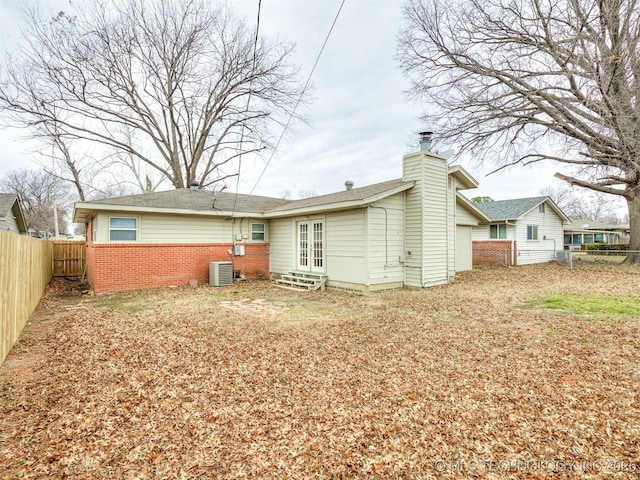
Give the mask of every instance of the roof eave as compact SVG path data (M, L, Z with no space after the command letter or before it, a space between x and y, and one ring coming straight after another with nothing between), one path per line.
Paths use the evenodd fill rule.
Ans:
M479 186L479 182L472 176L462 167L457 165L449 168L449 174L454 176L455 179L461 183L461 188L458 188L459 190L476 188Z
M100 204L88 202L81 202L82 206L78 207L78 202L74 208L73 223L84 223L98 212L103 211L141 213L174 214L181 215L209 216L218 217L232 217L230 216L245 218L247 217L256 218L264 216L261 212L235 212L223 210L199 210L137 206L106 204Z

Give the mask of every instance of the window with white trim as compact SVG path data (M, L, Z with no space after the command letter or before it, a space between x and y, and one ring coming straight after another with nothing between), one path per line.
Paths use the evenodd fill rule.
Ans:
M96 216L95 218L94 216L91 222L92 224L92 236L91 238L92 242L96 242L98 229L98 217Z
M252 223L251 226L251 240L254 241L259 241L264 242L265 240L265 224L263 223Z
M109 240L114 242L125 241L137 241L137 218L129 217L109 217Z
M489 227L490 239L507 239L507 224L491 224Z
M527 225L527 240L538 240L538 225Z
M538 212L541 213L545 213L545 203L543 203L539 205Z

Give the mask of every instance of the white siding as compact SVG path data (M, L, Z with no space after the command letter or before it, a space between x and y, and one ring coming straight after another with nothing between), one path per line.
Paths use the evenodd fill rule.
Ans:
M407 192L405 223L407 257L406 261L405 282L408 286L421 287L447 283L454 253L450 251L453 245L449 237L454 235L451 222L453 207L450 203L451 190L448 185L447 161L424 151L405 155L403 162L403 180L408 181L415 181L416 185Z
M99 243L109 242L109 217L117 217L138 218L138 242L143 243L230 243L234 242L251 243L250 223L265 223L265 241L269 242L269 221L262 219L231 219L223 217L178 215L169 215L153 213L101 212L98 216L98 227L95 241Z
M517 264L519 265L548 262L555 259L555 252L563 249L563 235L562 220L550 206L546 203L545 213L540 213L537 206L517 222ZM538 240L527 240L527 225L538 225Z
M280 274L285 274L295 269L294 265L296 252L295 253L296 239L295 221L289 217L285 219L274 219L270 221L269 229L270 231L270 267L271 273Z
M377 202L367 210L368 234L368 247L369 257L368 266L369 270L368 279L369 285L378 285L403 282L404 278L404 270L401 262L404 255L404 193L400 193Z
M465 225L476 226L478 223L478 218L468 209L460 203L456 202L456 225Z
M326 269L329 286L333 282L341 282L362 285L367 285L367 226L365 209L359 209L342 212L327 214L325 219Z

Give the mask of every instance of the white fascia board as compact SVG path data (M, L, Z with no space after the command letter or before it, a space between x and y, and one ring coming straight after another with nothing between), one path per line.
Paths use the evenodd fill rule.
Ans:
M457 192L456 193L456 200L460 200L462 204L466 206L470 210L481 220L487 222L491 221L489 217L477 207L475 205L472 201L468 199L463 195Z

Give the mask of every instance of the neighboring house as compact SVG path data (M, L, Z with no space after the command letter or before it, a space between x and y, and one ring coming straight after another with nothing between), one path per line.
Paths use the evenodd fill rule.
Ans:
M233 260L233 269L247 278L265 277L278 278L293 271L323 274L328 286L364 290L386 289L407 286L419 288L448 283L457 271L471 269L471 228L488 218L470 202L459 195L458 190L477 187L477 182L460 167L449 167L446 159L430 151L430 142L426 139L420 151L403 156L403 178L352 189L352 182L345 183L347 190L305 199L289 201L275 198L219 192L214 194L196 189L183 189L76 203L73 222L86 223L88 279L97 293L127 289L185 284L192 280L208 282L209 262Z
M576 250L581 248L582 244L589 243L599 243L616 244L629 242L629 224L610 224L602 222L597 222L587 219L582 218L578 219L572 219L569 224L564 225L564 245L566 249Z
M20 234L26 234L27 232L26 224L18 196L16 194L6 193L0 193L0 231L8 231Z
M473 228L473 244L474 265L498 263L508 265L518 265L547 262L556 259L556 252L563 250L563 223L570 221L557 205L547 196L477 203L474 205L490 219L481 225Z

